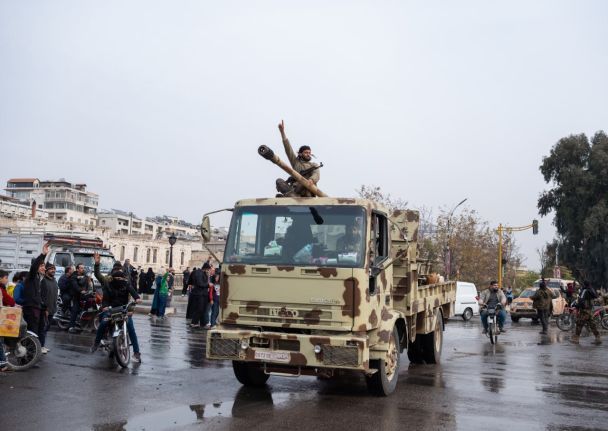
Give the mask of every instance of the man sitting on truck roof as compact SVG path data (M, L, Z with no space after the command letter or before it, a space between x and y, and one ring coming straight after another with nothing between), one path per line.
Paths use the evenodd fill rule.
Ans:
M284 124L282 120L278 127L280 131L285 151L288 159L294 170L301 174L306 171L310 171L310 174L304 174L305 178L312 185L316 185L320 178L320 173L318 169L309 170L319 166L315 163L311 162L312 153L310 147L305 145L300 147L296 155L285 133ZM281 194L276 196L293 197L313 197L314 195L302 185L297 182L292 182L281 179L276 179L276 188Z

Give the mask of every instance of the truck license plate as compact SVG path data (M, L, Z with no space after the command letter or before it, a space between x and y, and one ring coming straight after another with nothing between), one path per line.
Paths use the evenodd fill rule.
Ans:
M285 352L273 352L259 351L255 351L255 359L267 361L284 362L286 363L290 361L290 354Z

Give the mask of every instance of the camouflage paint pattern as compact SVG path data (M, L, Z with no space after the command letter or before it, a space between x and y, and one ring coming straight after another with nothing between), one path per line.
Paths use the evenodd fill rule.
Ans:
M221 303L221 326L207 333L207 346L218 339L239 344L238 357L212 355L209 346L207 350L207 358L263 362L269 365L302 369L347 368L372 373L369 367L369 359L382 359L387 351L390 334L396 324L400 331L407 331L403 340L413 341L417 334L432 333L440 316L446 319L454 314L455 282L424 284L431 266L417 257L417 245L419 216L417 211L399 210L390 215L385 208L371 201L360 199L324 198L275 198L237 201L237 206L280 205L342 205L363 207L366 211L366 253L369 257L362 268L228 264L223 265ZM389 219L390 256L380 264L375 291L370 291L372 224L372 211L385 215ZM328 349L337 352L347 351L353 354L356 346L356 362L345 365L328 364ZM254 339L270 340L267 345L253 344ZM285 332L286 330L305 330L306 334ZM314 345L321 346L321 353L314 353ZM284 350L285 346L292 347L298 345L297 350ZM249 344L245 350L240 347L245 340ZM249 330L253 326L264 330Z

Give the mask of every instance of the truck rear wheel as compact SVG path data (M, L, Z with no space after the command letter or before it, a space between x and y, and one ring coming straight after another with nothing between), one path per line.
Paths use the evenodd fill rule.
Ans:
M442 314L438 311L434 331L428 334L422 335L422 350L424 361L428 364L436 364L440 363L440 358L442 349L443 333Z
M370 367L379 370L371 376L366 376L366 382L370 393L379 396L387 396L393 392L396 388L400 363L400 357L399 334L397 328L393 327L389 342L388 350L384 359L370 360Z
M252 387L260 387L265 385L270 375L265 374L260 365L261 364L236 361L232 361L235 376L239 382L245 386Z
M422 336L418 335L414 342L409 342L408 345L407 353L410 363L417 364L423 364L424 360L422 352Z

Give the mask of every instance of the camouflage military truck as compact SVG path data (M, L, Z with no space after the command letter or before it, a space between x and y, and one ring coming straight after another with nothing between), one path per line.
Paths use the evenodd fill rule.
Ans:
M411 362L435 364L440 361L445 319L453 315L456 287L454 282L439 283L439 276L429 273L428 266L417 257L418 212L408 210L389 212L382 206L368 200L319 197L315 198L273 198L238 201L235 205L221 268L221 325L207 333L207 359L232 360L235 376L242 384L252 386L264 385L270 375L290 376L311 375L330 377L342 370L353 370L364 373L370 392L386 396L394 391L397 383L401 354L405 349ZM210 220L206 214L201 227L204 241L209 240Z

